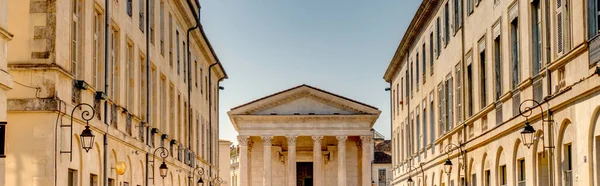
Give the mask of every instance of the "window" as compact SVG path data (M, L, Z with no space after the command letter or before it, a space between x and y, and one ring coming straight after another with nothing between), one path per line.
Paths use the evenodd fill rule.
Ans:
M557 23L556 24L557 30L556 34L557 38L557 54L564 54L564 51L570 50L571 44L571 37L570 33L571 29L570 10L570 0L556 0L557 4L556 5L556 19Z
M98 176L94 174L90 174L90 184L88 185L93 186L98 186Z
M132 2L132 0L127 0L127 5L126 10L127 14L131 19L132 15L132 5L133 7Z
M487 94L487 80L486 75L487 77L486 70L486 66L485 49L481 50L480 49L479 58L480 66L479 64L480 70L480 90L481 106L482 110L487 104L487 98L486 100Z
M115 186L115 182L114 179L110 178L108 180L108 186Z
M139 9L139 28L143 33L144 31L144 21L145 23L144 16L145 12L143 11L145 11L144 4L144 0L138 0L139 7L138 11Z
M495 82L494 80L495 86L495 101L499 100L502 95L502 74L501 49L501 45L500 36L497 36L494 40L494 45L493 43L494 49L494 76Z
M414 78L413 73L414 73L413 68L413 62L411 62L410 65L410 94L411 98L412 98L414 94L413 93L413 83L414 85L413 76Z
M404 83L403 85L404 81L404 78L401 78L400 85L401 83L399 91L397 94L399 94L398 100L399 99L401 101L403 101L404 97L404 91L403 93ZM403 107L404 103L402 103L400 108L403 109ZM399 86L397 83L396 87L397 85L397 89L398 91L398 86ZM398 110L396 113L397 116L398 112ZM400 102L396 103L399 104L399 103Z
M511 21L510 26L511 46L510 44L511 50L511 61L512 69L511 67L512 75L512 84L511 82L512 89L516 89L520 81L519 54L519 28L518 19L516 18Z
M518 185L520 186L524 186L526 185L525 180L526 170L525 166L525 161L524 159L520 159L519 161L518 159Z
M485 170L484 175L484 186L491 186L491 171L489 170Z
M82 51L78 50L84 46L82 42L83 30L83 24L81 23L84 19L83 8L83 3L79 0L72 0L72 8L71 37L71 72L74 76L75 79L80 79L81 73L82 68L82 63L80 63L81 59L81 55Z
M176 128L174 128L178 125L175 122L175 111L176 107L175 100L174 86L171 82L169 90L169 101L170 99L169 108L169 112L170 110L169 116L169 120L170 124L168 128L169 128L169 135L174 137L175 139Z
M457 122L461 122L462 120L462 74L461 67L460 63L455 66L456 87L455 91L456 103L456 110L455 108Z
M160 44L159 42L160 47L160 51L161 55L164 55L164 34L165 36L164 31L164 2L161 0L159 10L160 8L159 16L160 16L159 20L160 38Z
M416 126L415 130L416 128L415 134L417 135L413 137L416 139L416 152L419 153L420 153L421 145L421 131L420 118L420 114L419 116L420 110L418 105L416 108L416 116L415 118Z
M458 31L462 26L462 0L454 0L454 33L458 32Z
M541 15L542 17L540 6L540 0L533 0L531 3L531 21L532 27L531 32L532 30L531 36L532 42L531 40L532 50L532 73L535 77L540 72L542 64L542 40L541 31L542 27L541 22Z
M590 40L596 36L600 33L600 0L588 0L588 28L588 39L590 39Z
M477 186L477 178L476 174L472 174L471 177L471 181L470 179L471 186Z
M438 85L438 114L439 134L440 136L446 133L446 126L445 122L446 114L446 95L444 91L445 90L444 86L445 87L444 82L443 82Z
M133 111L133 107L135 103L134 95L135 91L135 83L134 68L135 64L134 57L133 44L128 44L126 54L127 59L125 67L125 71L127 75L128 81L126 81L127 86L129 91L127 91L127 108L131 111L129 112Z
M154 8L154 0L149 0L149 6L148 4L149 12L148 14L149 18L149 30L150 40L151 44L154 44L154 37L155 39L154 32L154 21L155 23L154 16L155 11Z
M173 31L173 23L172 16L169 12L168 18L169 22L168 26L169 26L169 45L169 64L171 67L172 69L173 65Z
M443 37L444 43L444 47L446 47L449 42L450 29L449 22L449 6L447 2L444 7L444 32Z
M188 78L187 75L187 66L186 55L187 57L186 52L187 54L186 49L186 44L187 43L183 42L183 46L182 50L184 51L183 54L184 52L183 59L183 82L186 83L186 79Z
M395 89L396 93L395 94L396 98L394 103L395 111L396 115L398 115L399 111L398 109L400 104L399 101L399 99L402 99L401 95L400 97L400 92L402 91L398 90L399 86L399 84L396 84L396 91ZM402 80L401 81L402 83Z
M423 43L422 52L422 68L423 68L422 72L423 80L423 84L425 84L426 80L426 68L427 64L426 57L427 57L426 52L426 48L425 43Z
M153 124L158 124L158 112L159 114L158 107L158 100L157 94L159 91L158 86L158 82L157 71L156 67L152 65L150 68L151 69L150 74L150 80L151 88L150 93L152 110L151 113L149 123Z
M572 144L568 144L566 145L565 146L565 162L563 166L564 172L564 178L565 182L564 186L572 186L573 184L573 176L572 169L573 171L572 156Z
M163 75L161 75L160 92L160 112L161 124L160 129L163 133L167 133L167 107L167 90L166 77Z
M103 16L101 12L95 10L94 14L93 25L93 32L92 36L93 42L93 56L92 62L95 69L93 73L93 79L92 81L93 85L97 91L100 91L103 85L103 80L104 64L102 60L102 56L103 52L102 47L103 39L102 35L103 31Z
M120 74L119 45L120 47L119 33L114 27L111 32L111 36L110 40L111 44L110 51L110 63L112 67L112 72L108 73L113 75L109 77L111 78L111 80L109 84L110 90L108 93L108 96L113 98L113 101L117 103L120 101Z
M435 49L436 54L436 58L439 57L439 56L441 52L441 41L442 33L440 32L441 22L440 17L437 17L436 22L437 22L436 27L436 45L436 51ZM431 72L433 75L433 70Z
M199 70L200 70L199 78L200 84L200 93L203 94L204 87L202 81L203 74L203 70L201 66ZM199 65L202 66L202 64Z
M427 126L427 112L426 108L427 102L426 100L423 100L422 104L423 108L422 115L422 123L423 129L422 133L421 131L418 133L421 133L423 137L419 140L421 141L422 139L423 143L423 147L426 148L427 146L427 131L428 133ZM425 153L425 158L427 154L428 153Z
M501 186L506 186L507 184L507 178L506 169L506 165L501 165L499 168L499 179L500 179L499 181Z
M434 49L433 36L434 38L433 32L430 33L429 48L429 58L430 66L429 64L430 68L429 67L430 71L430 75L433 75L433 70L434 58L433 54L434 56Z
M384 169L379 169L378 172L378 180L379 186L386 186L386 180L387 182L386 174L386 170Z
M417 93L419 90L419 75L420 77L419 70L419 53L416 54L415 68L415 72L416 76L415 77L416 82L415 84Z
M176 52L177 72L178 76L180 73L180 37L178 29L178 26L175 32L176 32L176 43L175 41L176 47Z
M435 139L435 131L434 126L435 122L434 117L435 119L434 112L434 106L433 93L432 91L429 95L429 113L430 111L429 118L430 122L429 120L430 140L430 144L432 144L432 147L433 147L433 143ZM433 149L431 150L435 149L435 148L431 148Z
M446 109L447 109L446 113L446 118L445 118L447 126L447 130L450 131L452 128L453 130L453 106L454 108L453 101L453 79L451 74L450 73L447 77L445 88L446 98Z
M67 186L76 186L80 184L78 184L77 175L77 171L72 169L69 169L68 171L68 175Z
M466 113L468 117L472 116L473 112L473 93L472 88L473 90L472 81L472 65L470 64L468 64L466 68L467 78L467 96L467 113Z

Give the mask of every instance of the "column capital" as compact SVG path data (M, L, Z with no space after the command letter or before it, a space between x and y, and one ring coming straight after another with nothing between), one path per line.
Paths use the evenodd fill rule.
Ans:
M364 143L369 143L373 142L373 137L369 135L370 136L360 136L360 138L363 144Z
M287 142L288 142L288 146L296 146L297 138L297 136L286 136Z
M249 136L238 135L237 137L238 143L239 145L244 146L249 146L249 140L250 142Z
M263 146L271 146L272 144L273 136L261 136L261 138L263 142Z
M320 143L322 141L323 137L324 136L312 136L313 142L316 142L314 143L319 142Z
M338 145L345 145L345 143L347 140L348 136L336 136L337 142L338 140Z

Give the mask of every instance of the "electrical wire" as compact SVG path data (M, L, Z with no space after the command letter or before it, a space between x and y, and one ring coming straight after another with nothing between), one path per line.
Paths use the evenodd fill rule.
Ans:
M13 81L13 82L26 88L34 89L36 90L35 97L39 99L40 97L39 98L39 94L41 91L41 87L35 87L23 84L24 83L20 83L16 81Z

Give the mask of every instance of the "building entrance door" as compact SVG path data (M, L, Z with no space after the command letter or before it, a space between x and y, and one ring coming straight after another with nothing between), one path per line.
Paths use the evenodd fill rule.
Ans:
M313 163L311 162L297 162L297 186L313 186Z

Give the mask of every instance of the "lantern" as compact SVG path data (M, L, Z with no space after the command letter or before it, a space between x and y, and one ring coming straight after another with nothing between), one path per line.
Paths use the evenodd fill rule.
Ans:
M447 159L444 164L444 172L449 175L450 175L450 174L452 170L452 163L450 159Z
M526 120L525 125L521 133L523 142L523 145L527 147L529 149L533 144L534 139L533 139L535 131L535 130L530 124L528 120L527 122Z
M86 126L85 128L80 135L82 144L82 148L87 152L91 149L92 149L94 141L94 137L95 137L91 130L89 126Z
M409 186L413 186L414 184L414 182L410 176L407 181L407 182Z
M167 176L168 168L165 162L163 161L159 168L160 175L163 179Z

